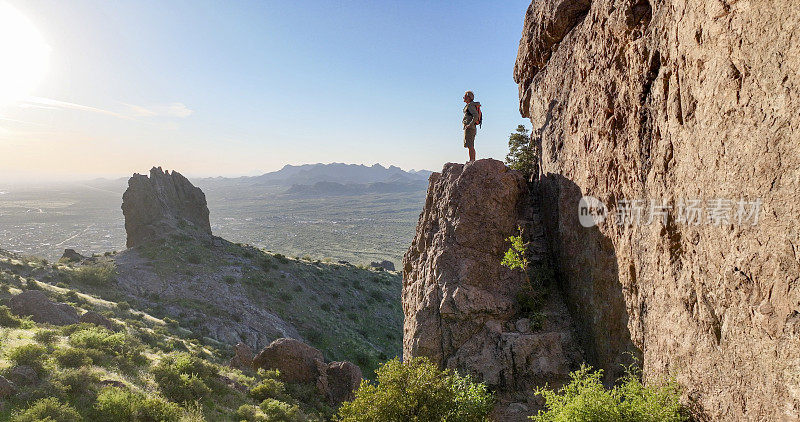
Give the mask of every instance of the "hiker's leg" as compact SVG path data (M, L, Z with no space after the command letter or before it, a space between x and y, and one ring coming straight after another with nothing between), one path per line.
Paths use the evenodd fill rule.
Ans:
M474 147L469 147L469 155L470 161L475 161L475 155L476 155Z

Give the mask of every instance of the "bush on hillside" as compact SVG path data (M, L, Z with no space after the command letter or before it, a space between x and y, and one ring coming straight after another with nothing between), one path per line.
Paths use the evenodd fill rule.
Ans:
M7 359L17 365L27 365L32 367L38 371L42 369L45 354L47 353L46 347L34 343L27 344L10 349L7 353Z
M73 398L89 396L93 397L95 393L97 384L100 382L99 374L86 367L76 369L67 369L63 371L54 373L50 381L55 390L65 396Z
M602 381L602 370L593 371L590 366L582 365L580 369L570 374L571 382L557 391L544 388L537 389L536 393L546 398L545 411L540 411L538 415L530 417L533 421L542 422L590 421L605 422L621 421L638 422L680 422L688 420L680 401L680 392L676 383L672 381L656 386L644 386L640 380L640 375L634 367L629 367L619 385L611 389L604 388Z
M98 286L104 286L116 282L117 273L114 264L109 263L78 267L71 273L71 280L77 283Z
M218 369L213 365L198 358L185 353L177 353L164 358L152 371L155 380L165 397L175 402L190 402L207 397L211 392L213 387L218 386Z
M10 309L6 305L0 306L0 326L12 328L19 328L22 324L22 320L11 313Z
M300 422L305 421L305 417L298 406L289 404L275 399L267 398L259 406L265 417L264 421L275 422Z
M339 411L338 421L355 422L379 421L395 422L414 420L425 421L482 422L486 421L493 404L493 400L485 385L473 382L469 376L462 376L450 370L442 371L426 358L415 358L407 362L401 362L397 359L393 359L380 366L376 371L377 383L363 381L353 401L344 403Z
M114 333L100 326L80 326L78 330L69 335L69 344L75 348L84 350L94 363L104 365L114 362L122 368L130 368L147 363L147 359L143 354L144 346L135 338L122 332Z
M53 397L49 397L37 401L25 410L15 414L10 421L15 422L39 422L43 421L52 422L74 422L83 421L77 410L68 404L62 403L57 399Z
M107 387L100 392L95 403L94 408L97 420L118 421L151 421L168 422L180 420L181 412L180 407L159 397L147 397L140 393L117 387Z

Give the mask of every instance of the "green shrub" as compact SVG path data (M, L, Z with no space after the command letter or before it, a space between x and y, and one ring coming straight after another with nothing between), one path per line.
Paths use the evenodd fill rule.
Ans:
M92 392L95 386L99 383L100 379L97 373L86 367L76 369L68 369L54 374L51 381L56 390L71 397L88 396L93 394Z
M130 309L131 307L129 303L125 301L120 301L122 302L118 302L116 306L118 309L122 311L126 311Z
M473 382L469 376L463 377L450 370L441 371L426 358L415 358L407 362L401 362L397 359L393 359L380 366L376 371L377 383L364 381L357 392L354 400L343 404L339 411L338 420L352 422L380 421L395 422L415 420L420 421L486 421L493 404L493 400L485 385Z
M36 332L33 337L37 342L45 344L51 344L56 341L59 334L58 330L47 329L43 329Z
M628 367L625 375L618 386L611 389L605 389L602 383L602 370L592 372L592 367L583 364L580 369L570 374L571 382L557 391L544 388L536 389L536 393L541 395L546 399L545 410L530 419L539 422L586 421L608 422L617 421L644 422L672 422L687 421L688 417L680 403L680 391L674 380L658 386L645 386L640 382L638 370L633 367Z
M249 391L249 395L256 400L260 402L268 398L279 399L285 398L285 388L284 384L276 379L267 378L263 380Z
M189 402L207 397L212 391L209 385L214 386L219 384L218 377L218 368L198 358L185 353L177 353L164 358L152 371L155 380L163 393L168 399L178 402Z
M236 282L236 278L233 276L225 276L223 279L224 282L228 284L233 284Z
M77 348L66 347L57 349L53 352L54 357L59 365L66 368L77 368L83 366L91 365L93 362L89 354L86 350Z
M147 397L139 393L117 387L107 387L100 392L95 403L94 409L98 420L119 421L151 421L164 422L180 420L181 412L180 407L159 397Z
M239 419L243 421L252 422L259 421L259 417L261 414L258 407L252 405L244 404L237 409L236 415Z
M265 416L265 420L271 422L290 422L303 421L305 420L304 416L297 405L293 405L273 399L267 398L259 406Z
M69 335L69 344L75 348L84 349L96 364L104 364L112 361L124 369L145 364L148 360L142 353L144 348L140 342L135 338L122 332L114 333L104 328L95 326L86 326Z
M115 266L109 263L94 265L77 267L72 273L71 278L73 282L97 286L101 286L110 284L116 281L117 274Z
M82 420L80 414L72 407L68 404L62 403L57 399L53 397L49 397L37 401L27 409L14 415L11 420L13 422L39 422L43 421L50 422L77 422Z
M27 344L10 349L7 353L7 357L9 360L17 365L27 365L39 370L42 368L43 362L45 360L44 356L47 352L46 347L34 343Z
M17 328L21 326L22 320L11 313L9 308L6 305L0 306L0 326L12 328Z

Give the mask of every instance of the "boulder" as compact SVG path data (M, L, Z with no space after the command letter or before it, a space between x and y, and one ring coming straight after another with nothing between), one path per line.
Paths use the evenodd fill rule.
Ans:
M116 331L115 325L112 321L98 313L94 311L88 311L79 317L79 322L84 323L89 323L104 327L112 331Z
M128 187L123 196L122 208L125 219L125 227L127 235L127 247L133 247L172 234L180 233L198 237L210 237L211 233L208 208L204 193L178 172L163 171L160 167L150 169L150 177L136 173L128 180Z
M320 374L316 361L325 362L322 353L318 350L298 340L289 338L281 338L274 341L260 352L253 360L254 368L276 369L280 371L281 379L287 382L310 383L315 384Z
M230 367L240 369L248 369L253 367L253 361L254 355L251 348L245 344L240 342L234 346L234 355L231 360L229 364Z
M2 376L0 376L0 399L4 399L16 393L17 389L14 383L10 381Z
M49 300L44 292L39 290L28 290L12 297L9 301L11 313L21 316L30 316L33 321L40 323L48 323L56 325L68 325L77 323L79 320L77 310L73 307L67 304L53 302Z
M8 378L15 384L24 386L33 385L38 383L39 379L37 372L31 366L25 365L14 366L8 373Z
M327 365L326 374L330 401L334 404L337 405L345 401L349 401L353 400L355 396L355 392L360 386L362 379L362 373L359 367L352 363L346 362L332 362Z
M60 261L65 262L80 262L87 258L77 252L73 249L65 249L65 250L60 259Z
M385 270L391 271L395 271L395 266L393 265L395 264L390 261L386 260L383 260L379 262L373 262L369 265L374 268L381 268Z

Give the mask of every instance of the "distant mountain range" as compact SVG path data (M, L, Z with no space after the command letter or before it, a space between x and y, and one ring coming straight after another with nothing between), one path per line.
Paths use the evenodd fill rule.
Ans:
M230 185L260 187L287 187L286 193L292 195L356 195L370 193L412 192L426 189L428 178L432 172L427 170L405 171L395 166L385 167L377 163L371 166L353 164L335 163L320 164L288 165L279 170L258 176L233 178L225 178L221 177L196 179L200 185L211 186Z
M371 166L355 164L334 163L318 164L286 165L282 169L257 176L229 177L190 178L192 182L205 189L209 188L242 187L262 188L286 187L286 194L299 195L354 195L370 193L386 193L424 191L427 186L427 180L432 172L427 170L413 170L407 171L395 166L385 167L377 163ZM116 179L96 179L84 182L87 187L117 191L124 191L127 186L128 177ZM179 173L182 169L176 169Z
M343 184L364 184L402 182L427 181L431 171L426 170L412 171L405 171L395 166L384 167L378 163L371 166L354 164L334 163L327 164L317 163L318 164L286 165L280 170L251 177L200 179L204 181L233 181L263 185L313 185L320 182L329 182Z

